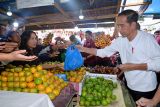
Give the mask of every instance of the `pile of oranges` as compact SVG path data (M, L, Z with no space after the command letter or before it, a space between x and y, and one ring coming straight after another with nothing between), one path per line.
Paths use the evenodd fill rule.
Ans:
M50 98L52 100L56 98L60 93L60 91L68 85L68 83L63 81L63 79L61 79L55 76L49 71L43 70L41 65L37 65L39 66L25 67L21 67L23 66L7 69L1 73L0 78L0 90L10 91L23 92L36 93L40 93L47 94Z
M96 47L101 48L103 48L110 45L111 44L111 40L109 35L100 34L102 35L97 35L97 37L95 39L95 43Z
M72 71L68 72L70 71L64 73L66 74L68 79L70 82L74 82L78 83L82 81L83 78L86 73L86 71L85 67L82 67L74 71Z

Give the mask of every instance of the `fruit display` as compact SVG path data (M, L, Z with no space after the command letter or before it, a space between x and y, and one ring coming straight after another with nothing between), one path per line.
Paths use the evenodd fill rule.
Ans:
M77 70L68 72L69 71L65 72L64 72L67 76L67 77L70 82L74 82L78 83L81 82L81 81L86 73L86 71L85 67L82 67L78 69Z
M63 81L63 79L57 78L59 77L52 75L54 74L49 71L45 70L43 70L41 65L36 66L32 66L26 65L25 67L21 66L17 67L11 66L1 73L0 78L0 88L1 90L21 92L38 93L43 93L48 95L52 100L56 98L59 95L61 90L68 85L68 83Z
M103 48L110 45L111 43L110 35L100 34L102 35L98 35L95 39L95 43L96 47L101 48Z
M92 68L89 70L91 73L95 73L106 74L113 74L114 72L113 71L113 67L100 66L96 65L96 66Z
M113 83L113 81L112 80L108 80L102 77L90 78L89 77L85 79L84 84L82 88L82 92L80 98L80 103L79 101L80 106L107 106L113 102L115 102L117 97L117 96L113 94L113 91L116 87L117 89L117 83Z
M50 33L46 36L47 37L43 39L43 44L47 46L48 44L49 46L52 41L53 35L54 34Z

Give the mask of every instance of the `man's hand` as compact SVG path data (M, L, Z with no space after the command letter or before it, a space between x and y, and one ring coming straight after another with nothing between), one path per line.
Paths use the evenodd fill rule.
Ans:
M10 60L14 60L25 61L32 61L36 59L38 58L35 56L28 56L22 55L26 53L26 50L17 50L19 51L15 51L8 54L10 59Z
M5 42L0 42L0 51L4 50L5 48Z
M140 99L136 101L137 107L155 107L156 105L152 99L147 99L142 97L141 99L140 97Z
M83 52L83 46L81 45L76 45L76 46L79 50L79 51Z

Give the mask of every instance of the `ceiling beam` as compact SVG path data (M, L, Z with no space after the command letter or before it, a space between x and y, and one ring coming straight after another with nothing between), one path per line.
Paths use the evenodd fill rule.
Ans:
M32 22L25 25L27 26L31 26L37 24L41 25L44 24L54 24L59 23L69 22L73 22L82 21L80 19L75 18L73 19L67 19L63 20L63 22L60 20L58 22L58 19L56 20L53 19L53 20L42 22L34 22L36 23ZM109 18L113 18L116 17L116 14L111 14L109 15L98 16L90 17L85 17L85 20L83 20L83 21L92 20L105 19Z
M121 5L121 7L127 7L134 6L143 5L147 5L151 3L152 2L140 2L138 3L129 3L125 5Z
M83 10L83 12L88 12L99 11L103 11L108 9L117 8L117 6L106 6L108 7L104 7L93 9ZM25 17L25 19L39 18L46 16L52 15L54 14L46 14L42 15L36 16ZM67 13L69 16L69 13L73 13L71 12L64 12ZM75 13L79 13L79 11L75 11ZM56 12L56 14L57 14L57 13Z
M54 3L54 7L55 7L68 19L70 19L71 18L68 13L67 13L62 9L58 3ZM75 25L75 24L72 20L72 24Z

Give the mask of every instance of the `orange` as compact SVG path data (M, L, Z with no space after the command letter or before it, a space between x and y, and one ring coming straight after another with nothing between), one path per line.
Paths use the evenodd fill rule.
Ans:
M54 100L56 96L52 93L49 93L48 95L51 100Z
M41 65L38 65L37 68L38 72L39 71L43 69Z
M21 72L19 72L19 76L24 76L25 74L23 71Z
M57 96L60 94L60 91L59 91L55 89L56 90L53 90L54 95Z
M13 85L13 87L18 88L20 83L18 82L14 82Z
M29 82L28 84L27 82L27 87L30 88L34 88L35 87L35 83L33 82Z
M22 77L19 77L19 81L21 82L25 82L26 78L24 76L20 76Z
M2 87L7 87L7 82L2 82L1 85L2 83Z
M41 77L43 82L46 82L47 81L47 77L45 76L43 76Z
M15 72L12 74L16 77L20 76L19 75L19 73Z
M41 91L45 89L45 86L41 84L40 83L37 87L39 91L40 90Z
M8 78L5 76L3 76L1 77L2 81L7 82Z
M50 77L53 76L53 73L49 72L46 74Z
M40 90L39 93L44 94L45 94L45 90Z
M8 76L13 76L13 74L14 73L10 72L9 71Z
M2 75L3 76L7 76L8 74L9 73L5 71L1 73Z
M34 74L34 78L35 76L37 78L41 76L39 72L35 72Z
M19 81L19 77L14 77L14 81L17 82Z
M45 91L47 94L52 92L52 88L50 87L46 87Z
M31 75L26 77L26 82L30 82L33 81L33 76Z
M76 78L75 77L71 77L69 80L72 82L75 82Z
M38 72L37 71L35 67L31 67L30 70L32 73Z
M20 82L20 87L22 88L26 88L27 87L27 83L25 82Z

